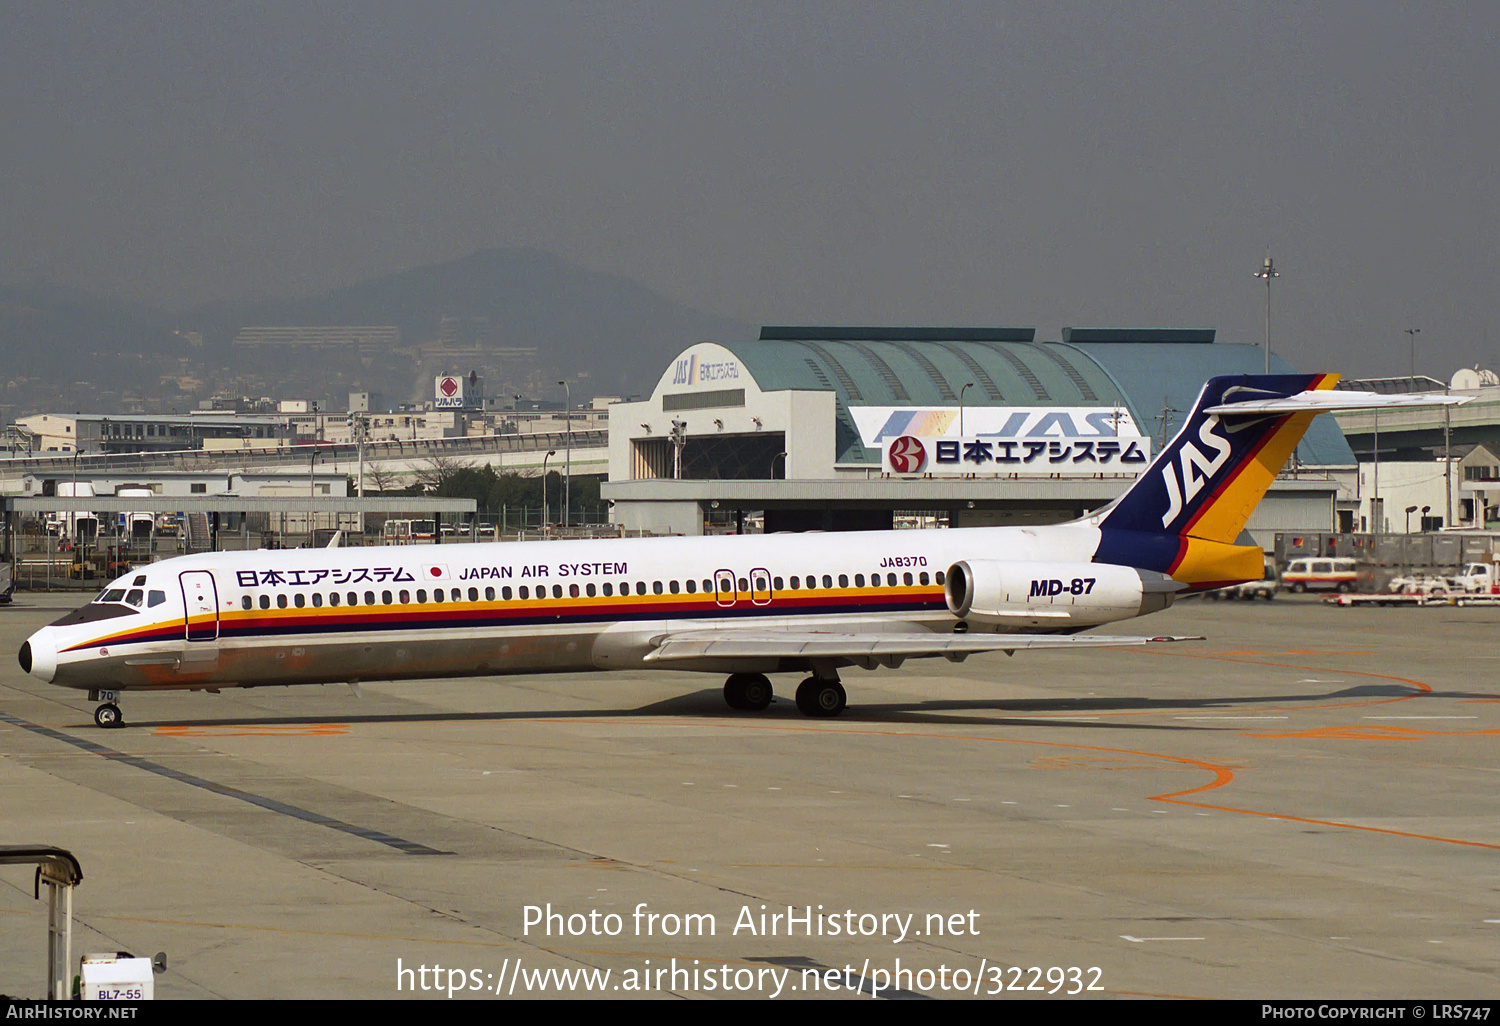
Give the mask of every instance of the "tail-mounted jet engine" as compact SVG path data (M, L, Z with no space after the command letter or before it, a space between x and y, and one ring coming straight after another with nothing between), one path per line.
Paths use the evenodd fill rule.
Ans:
M950 611L963 622L996 627L1077 629L1163 610L1184 586L1161 573L1107 564L968 560L952 564L945 578L945 600Z

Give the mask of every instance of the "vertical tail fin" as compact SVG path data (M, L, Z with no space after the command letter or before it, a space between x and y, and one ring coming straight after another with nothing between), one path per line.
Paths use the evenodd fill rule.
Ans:
M1214 378L1208 381L1179 432L1124 494L1091 518L1102 531L1096 561L1158 570L1199 588L1262 577L1261 549L1236 544L1249 518L1317 413L1311 411L1238 413L1223 408L1239 402L1285 399L1307 391L1333 388L1338 375L1246 375Z

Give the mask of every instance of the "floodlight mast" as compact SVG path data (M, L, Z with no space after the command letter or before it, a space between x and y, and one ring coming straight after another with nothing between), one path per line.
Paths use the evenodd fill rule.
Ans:
M1272 257L1267 256L1260 271L1256 272L1253 276L1265 280L1266 286L1265 343L1265 374L1270 375L1271 329L1271 280L1280 276L1274 265Z
M565 388L566 443L565 486L563 521L563 526L568 528L570 521L571 493L571 473L572 421L571 398L570 384L566 381L558 381L559 385Z

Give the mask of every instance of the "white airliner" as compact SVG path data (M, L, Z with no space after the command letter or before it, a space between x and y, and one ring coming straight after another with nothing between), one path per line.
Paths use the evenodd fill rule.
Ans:
M908 658L941 656L956 660L983 651L1143 644L1175 638L1089 636L1078 631L1164 609L1178 593L1262 578L1262 550L1241 538L1247 519L1317 412L1460 401L1443 397L1391 397L1332 389L1336 375L1225 376L1208 382L1180 432L1120 499L1082 519L1055 526L211 553L169 559L114 580L95 600L33 635L19 650L21 668L47 682L89 691L99 726L120 726L119 692L651 668L727 673L724 697L733 709L763 710L774 694L767 673L808 673L796 692L797 707L808 716L835 716L846 706L840 668L896 666Z

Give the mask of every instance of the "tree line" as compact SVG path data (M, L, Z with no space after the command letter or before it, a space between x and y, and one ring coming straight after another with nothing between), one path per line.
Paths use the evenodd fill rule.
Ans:
M397 489L381 487L388 482L372 481L368 471L366 477L366 494L375 491L389 495L425 495L448 498L469 498L477 502L480 517L497 516L503 509L540 508L543 504L543 476L525 475L512 471L498 471L490 465L475 467L438 457L416 474L416 481L408 487ZM571 480L570 513L586 514L590 521L600 519L607 510L607 504L600 499L599 488L603 478L597 475L574 475ZM552 520L561 521L565 486L564 475L550 468L545 478L545 496Z

